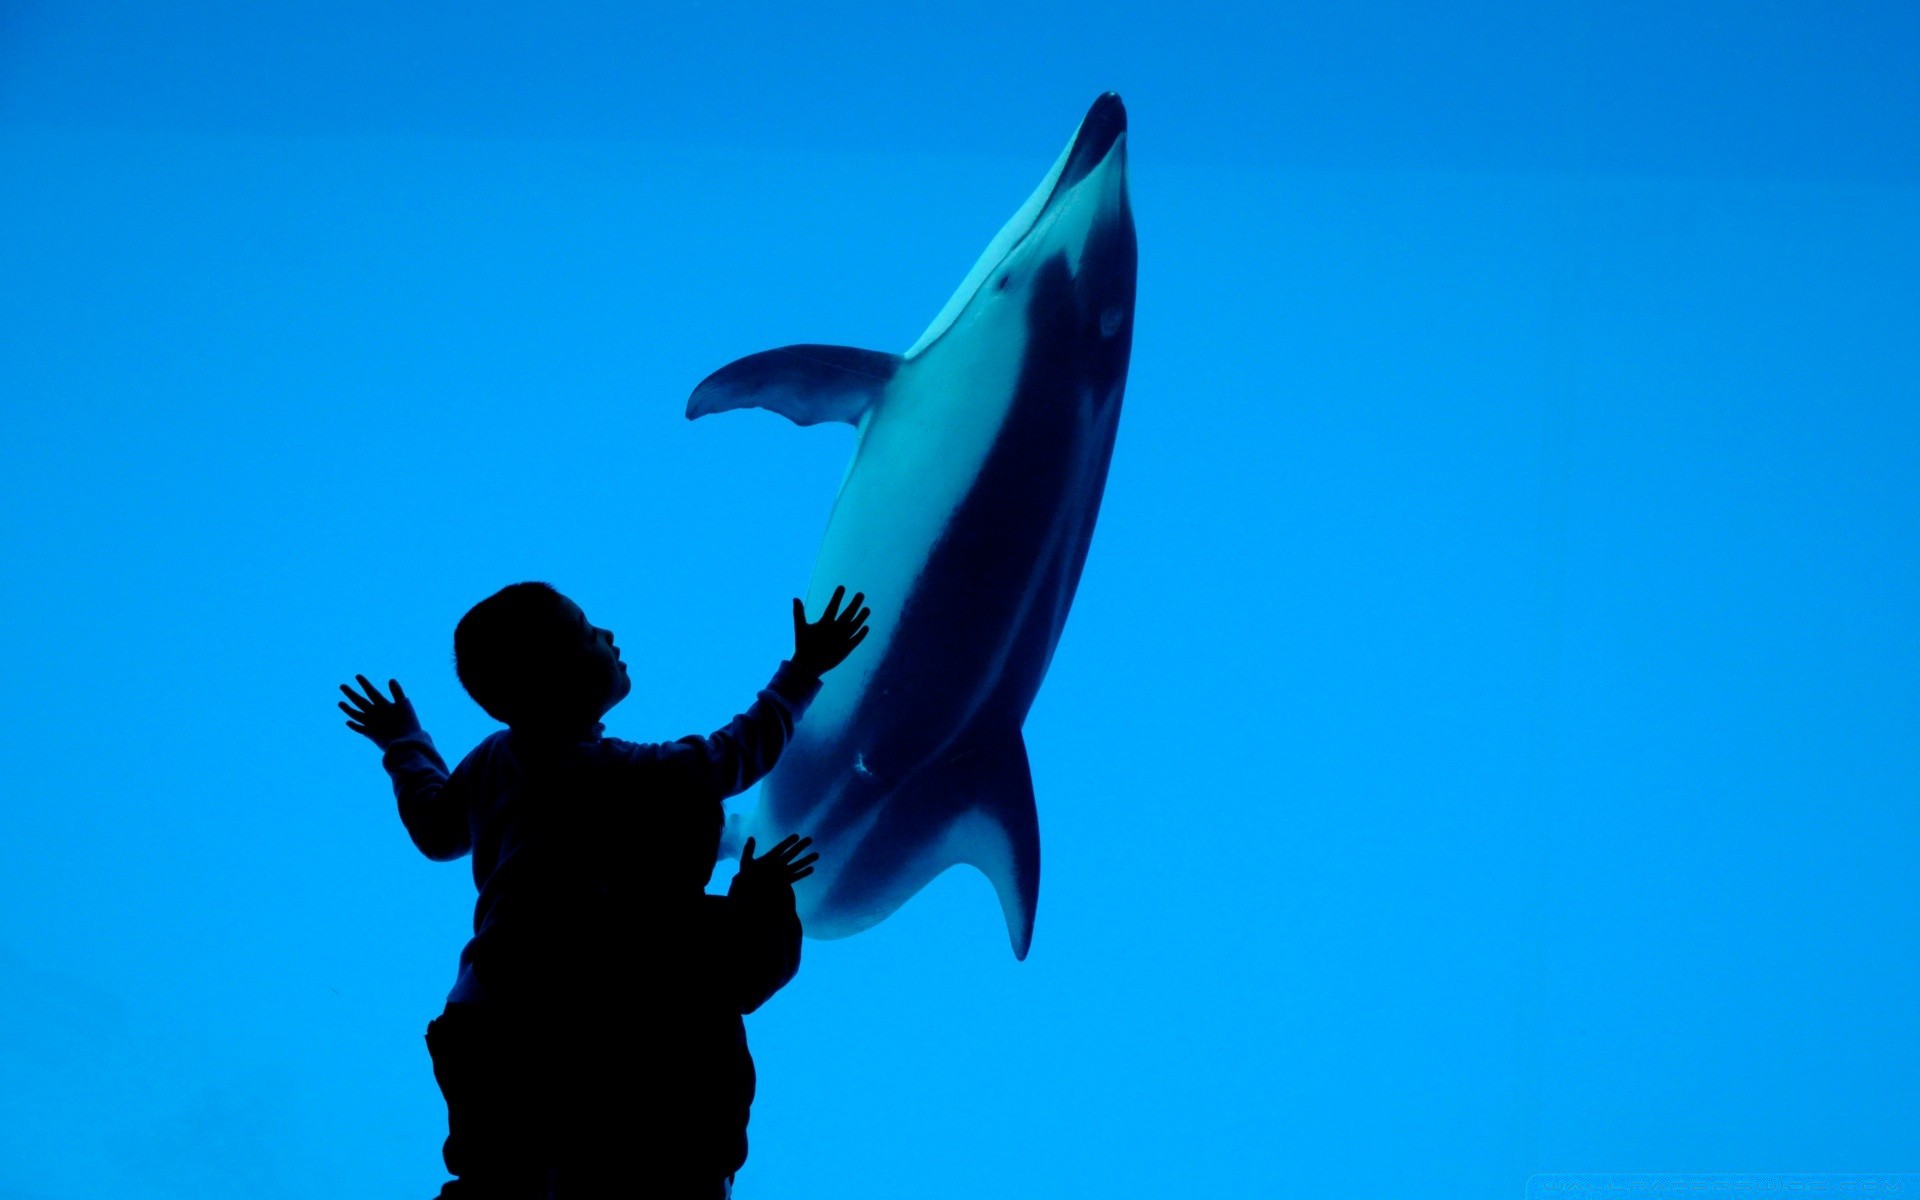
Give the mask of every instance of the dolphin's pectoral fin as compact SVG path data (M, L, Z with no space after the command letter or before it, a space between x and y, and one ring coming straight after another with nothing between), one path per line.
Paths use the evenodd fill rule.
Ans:
M863 414L877 401L903 360L900 355L841 346L800 344L743 357L711 374L696 387L688 402L686 414L690 420L715 412L756 407L776 412L803 426L833 421L857 424Z
M1020 733L1016 730L1006 736L982 739L938 770L956 814L948 828L940 851L947 864L964 862L979 869L993 885L1001 905L1015 957L1024 961L1030 945L1039 885L1039 843L1034 793L1027 755Z

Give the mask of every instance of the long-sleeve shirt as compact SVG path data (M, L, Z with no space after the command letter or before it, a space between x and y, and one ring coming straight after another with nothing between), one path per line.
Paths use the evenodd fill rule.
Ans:
M425 731L395 739L383 753L404 824L418 849L438 862L472 853L476 900L473 938L465 945L449 1002L562 1002L585 987L600 990L631 978L618 964L646 947L650 930L631 926L643 908L634 898L679 895L694 907L669 915L656 912L666 944L688 937L708 944L703 959L725 946L738 947L714 982L743 1013L762 1003L797 970L800 928L789 907L704 895L723 798L745 790L771 770L819 686L819 679L784 663L749 709L713 735L650 745L603 737L598 726L578 739L541 739L510 729L487 737L450 772ZM697 830L710 820L715 838L690 851L706 863L694 866L688 845L660 845L662 831ZM661 875L679 872L692 892L662 886ZM668 960L684 956L663 943Z

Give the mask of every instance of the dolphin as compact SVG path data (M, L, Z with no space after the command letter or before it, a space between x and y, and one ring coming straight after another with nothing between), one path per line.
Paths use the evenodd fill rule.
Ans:
M804 928L812 937L843 938L878 923L945 869L964 862L982 871L996 890L1016 959L1028 954L1038 895L1040 851L1033 785L1021 730L1062 632L1090 544L1117 429L1133 331L1137 245L1126 184L1126 115L1117 94L1097 98L1051 170L990 244L926 330L904 354L828 345L793 345L740 358L703 379L687 402L688 419L739 408L766 408L802 425L841 421L857 428L856 449L830 515L807 595L814 612L843 581L863 589L872 610L866 645L828 679L738 831L769 844L789 830L810 833L820 854L815 874L796 888Z

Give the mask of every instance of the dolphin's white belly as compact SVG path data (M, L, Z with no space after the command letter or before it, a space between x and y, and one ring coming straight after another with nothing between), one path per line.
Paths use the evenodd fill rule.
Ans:
M859 654L830 676L805 720L806 737L831 740L852 714L874 670L887 654L902 610L943 529L971 487L1001 425L1014 388L1021 347L1016 343L994 354L960 356L938 348L905 365L863 427L856 453L830 516L809 587L808 609L819 612L840 584L864 591L871 607L870 632Z

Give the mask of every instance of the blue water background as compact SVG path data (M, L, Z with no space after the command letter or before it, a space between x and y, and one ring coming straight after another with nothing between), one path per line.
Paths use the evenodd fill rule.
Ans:
M467 605L510 579L548 578L619 634L637 684L610 731L650 739L713 727L742 705L789 647L785 599L803 587L852 436L755 413L684 422L691 384L737 355L800 340L905 349L1105 88L1126 96L1142 270L1133 369L1105 506L1073 618L1028 726L1045 865L1032 958L1015 964L986 881L956 870L868 935L808 946L802 975L749 1024L762 1081L741 1197L1515 1197L1534 1171L1920 1171L1920 888L1920 11L1906 3L1227 6L566 6L13 2L0 11L0 1196L32 1198L428 1196L443 1117L420 1036L448 988L472 901L466 867L429 864L405 840L374 753L338 724L333 686L354 671L401 678L450 754L490 731L450 672L450 627Z

